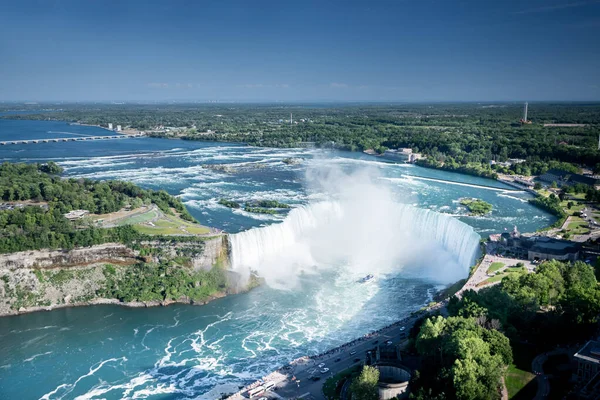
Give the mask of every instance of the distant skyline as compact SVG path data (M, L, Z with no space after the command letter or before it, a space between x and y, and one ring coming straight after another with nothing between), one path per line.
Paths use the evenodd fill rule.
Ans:
M187 101L288 102L350 101L357 102L534 101L600 101L600 0L578 0L480 1L476 0L302 1L223 0L219 1L140 1L17 0L3 2L0 14L0 101L131 101L152 102Z

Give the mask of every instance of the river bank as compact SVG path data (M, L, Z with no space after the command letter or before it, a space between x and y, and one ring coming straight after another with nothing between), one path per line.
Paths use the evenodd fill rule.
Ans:
M164 307L177 304L198 305L198 306L205 305L217 299L221 299L231 294L219 293L209 297L208 299L201 301L195 301L188 298L176 300L150 301L141 301L123 302L117 299L105 298L98 298L83 302L77 302L66 304L57 304L49 306L40 306L24 307L17 310L12 310L6 313L0 313L0 318L20 315L43 311L51 311L64 308L85 307L99 305L115 305L130 308L139 308Z

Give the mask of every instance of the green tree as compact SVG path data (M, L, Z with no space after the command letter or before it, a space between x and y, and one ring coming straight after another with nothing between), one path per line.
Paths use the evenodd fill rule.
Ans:
M379 371L374 367L365 365L362 370L360 375L354 379L350 387L352 395L352 399L357 400L375 400L379 399L378 387L377 385L379 378Z

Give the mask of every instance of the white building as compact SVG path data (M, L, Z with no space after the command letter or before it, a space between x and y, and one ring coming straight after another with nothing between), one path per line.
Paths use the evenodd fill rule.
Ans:
M116 130L118 132L120 132L122 130L121 125L117 125Z
M113 124L112 123L108 123L108 128L109 130L113 130Z
M73 210L68 213L64 214L64 217L70 220L76 220L81 219L85 216L89 214L89 210Z

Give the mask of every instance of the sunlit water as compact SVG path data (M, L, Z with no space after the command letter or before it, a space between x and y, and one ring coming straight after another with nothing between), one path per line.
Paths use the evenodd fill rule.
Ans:
M203 307L178 305L164 308L132 309L110 306L64 309L0 319L0 398L170 398L216 398L219 392L230 392L298 356L320 352L400 319L430 300L441 283L418 274L386 269L371 284L356 284L364 270L341 264L299 274L293 290L282 290L264 286L247 293L215 301ZM225 198L242 202L259 199L272 199L298 206L332 200L327 192L315 189L311 172L336 168L348 174L367 167L374 172L375 184L388 187L397 202L448 214L471 226L482 236L516 226L523 231L535 230L551 222L552 217L526 203L529 196L494 181L395 163L357 153L303 149L265 149L246 146L143 138L112 141L0 146L0 160L35 162L53 160L61 164L69 176L99 179L126 179L147 188L163 189L180 196L192 214L203 223L234 233L279 222L287 216L256 215L219 206L218 199ZM65 136L69 134L106 135L108 131L93 127L71 126L60 121L0 121L0 141ZM478 197L494 205L492 215L471 218L457 200L462 197ZM205 167L215 164L228 164L228 172ZM302 158L300 164L286 164L284 159ZM428 266L443 271L445 265ZM408 226L397 226L397 230L410 230Z

